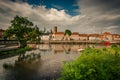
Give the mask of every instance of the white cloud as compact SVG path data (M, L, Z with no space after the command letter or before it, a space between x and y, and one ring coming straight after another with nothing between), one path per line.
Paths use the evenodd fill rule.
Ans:
M52 27L57 25L59 30L57 31L64 31L65 29L69 29L73 31L77 31L81 33L99 33L106 30L113 32L118 32L119 34L119 29L120 25L117 24L118 20L116 19L120 19L120 15L116 13L120 10L119 9L115 9L108 11L103 10L104 8L104 6L96 2L96 4L92 2L95 1L99 1L97 0L78 0L78 4L77 4L80 8L76 11L81 13L79 15L73 16L70 15L66 13L64 9L62 10L58 10L54 8L47 9L46 6L37 6L29 5L28 3L18 2L12 2L8 0L2 0L0 3L0 28L2 28L7 29L10 24L10 20L12 20L14 16L19 15L25 17L29 17L27 18L31 21L41 29L43 29L43 27L46 27L47 29L51 29ZM111 27L111 26L114 27L114 31ZM115 27L116 26L118 27Z
M10 20L13 19L14 16L18 15L26 17L28 17L28 19L30 19L33 23L37 24L40 28L43 27L41 28L45 27L43 26L51 28L56 25L59 25L61 28L61 30L64 30L65 27L70 27L68 26L76 24L79 20L81 18L85 16L79 16L81 15L75 16L73 17L66 13L65 10L58 10L54 8L48 9L47 10L45 6L33 6L26 3L11 2L9 1L4 1L0 3L0 9L2 9L0 13L0 17L4 17L1 20L5 23L1 23L0 21L0 25L1 24L5 27L9 27L4 24L8 24L9 23L10 25ZM3 11L6 12L6 15L3 14Z

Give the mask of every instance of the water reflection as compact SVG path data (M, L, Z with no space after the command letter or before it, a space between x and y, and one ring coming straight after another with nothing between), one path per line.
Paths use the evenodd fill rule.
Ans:
M100 44L94 44L96 45L91 44L87 45L89 44L73 44L75 45L67 44L40 44L42 45L38 45L35 47L41 51L45 51L44 52L53 50L52 51L55 53L62 53L60 52L65 53L78 52L78 49L84 49L88 47L89 46L91 46L97 48L106 47L104 45Z
M6 74L5 80L35 80L37 79L33 77L37 74L38 71L36 71L40 68L41 62L40 53L33 53L33 50L32 52L28 52L25 54L20 54L17 59L16 59L14 64L10 63L4 63L3 65L4 69L8 71L8 74Z
M61 66L64 62L73 60L79 56L81 54L77 50L81 48L85 48L89 45L83 44L76 44L72 45L68 44L39 44L41 45L36 45L36 49L31 51L28 51L24 54L20 54L20 55L9 58L8 58L1 60L0 61L0 80L50 80L55 79L55 80L60 76ZM97 48L103 47L105 46L99 45L91 45L94 46Z

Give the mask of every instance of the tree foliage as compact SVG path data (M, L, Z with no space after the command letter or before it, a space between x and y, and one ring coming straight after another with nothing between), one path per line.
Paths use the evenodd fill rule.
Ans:
M67 30L69 29L65 30L64 35L69 35L69 37L72 33L71 30Z
M4 34L4 38L11 37L9 36L14 36L16 40L17 40L21 43L19 44L26 44L26 41L31 40L35 40L37 39L35 38L41 34L38 27L36 26L32 28L33 24L33 23L26 18L27 17L15 16L13 20L11 22L11 26L6 30Z
M106 48L100 49L90 48L90 47L86 49L78 59L72 62L68 62L64 64L61 78L58 80L119 80L120 78L120 51L119 47L113 47L113 46L110 48Z

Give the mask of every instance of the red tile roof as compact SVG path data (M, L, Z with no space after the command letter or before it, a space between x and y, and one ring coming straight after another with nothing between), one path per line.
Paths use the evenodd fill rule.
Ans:
M57 32L54 34L64 34L64 32Z
M116 38L120 37L120 35L118 34L112 34L112 36Z
M90 34L89 37L100 37L100 34Z
M77 32L73 32L72 35L79 35L79 33Z
M83 37L87 37L89 35L87 34L79 34L79 36Z

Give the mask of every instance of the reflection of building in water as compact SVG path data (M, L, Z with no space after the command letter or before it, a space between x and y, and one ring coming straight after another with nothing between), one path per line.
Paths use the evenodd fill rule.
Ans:
M88 47L88 44L80 44L79 47L80 48L84 49Z
M51 50L51 45L49 44L39 44L41 45L37 45L36 48L42 51L43 49L43 51L47 51Z
M71 48L72 51L76 51L80 48L79 45L72 45Z
M36 48L36 44L28 44L26 45L32 48Z
M70 53L71 49L71 45L65 44L67 45L63 45L63 46L65 53Z
M53 45L53 50L55 53L60 52L64 52L63 45Z

